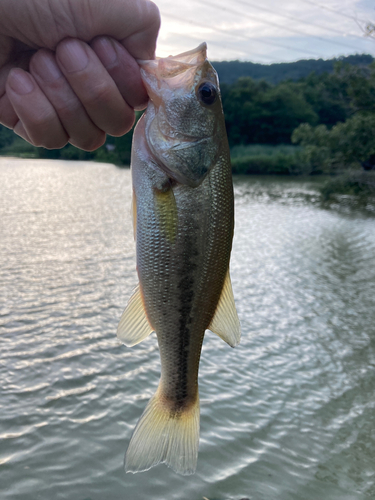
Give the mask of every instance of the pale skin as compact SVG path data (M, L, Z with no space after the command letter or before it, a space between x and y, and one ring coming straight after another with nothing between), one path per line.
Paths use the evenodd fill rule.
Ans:
M11 129L33 145L51 149L60 148L69 143L88 151L93 151L105 143L106 134L120 136L129 131L134 122L134 110L145 108L148 98L140 76L140 71L136 59L150 59L154 57L156 40L160 24L159 12L155 4L147 0L0 0L0 123Z

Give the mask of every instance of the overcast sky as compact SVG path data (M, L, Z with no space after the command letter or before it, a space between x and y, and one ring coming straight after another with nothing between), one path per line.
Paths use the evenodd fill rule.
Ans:
M363 29L367 22L375 22L375 1L364 0L186 0L181 2L177 0L154 0L161 12L162 22L156 55L163 57L176 54L193 48L203 41L208 43L208 55L211 60L232 60L236 59L264 63L295 61L300 59L321 58L325 59L358 53L365 53L375 55L375 39L364 38Z

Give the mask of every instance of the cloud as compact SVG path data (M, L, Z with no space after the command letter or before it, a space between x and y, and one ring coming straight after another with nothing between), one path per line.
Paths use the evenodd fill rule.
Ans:
M362 28L368 21L375 20L375 13L372 1L366 0L343 0L339 2L331 0L285 0L281 5L279 0L265 0L261 3L256 0L234 0L230 2L222 0L190 0L181 4L170 0L156 0L162 16L162 22L157 53L161 57L189 50L204 40L208 43L210 60L226 60L237 59L268 63L313 58L328 58L357 53L370 53L375 55L375 41L364 37Z

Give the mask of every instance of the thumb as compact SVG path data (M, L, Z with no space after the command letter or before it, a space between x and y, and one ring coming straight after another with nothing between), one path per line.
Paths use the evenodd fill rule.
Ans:
M6 54L4 45L6 38L16 40L25 46L33 49L46 48L55 50L60 41L66 38L77 38L83 41L88 42L101 35L111 36L121 42L131 55L136 59L149 59L154 57L157 36L160 25L160 17L158 7L149 0L4 0L0 0L0 35L6 36L0 42L0 52Z
M70 5L71 11L78 37L82 39L81 32L87 42L100 35L109 35L121 42L130 54L136 59L153 59L155 52L157 35L160 27L160 16L158 8L154 3L148 0L92 0L88 1L78 0L72 2L67 0ZM66 1L59 0L60 4Z

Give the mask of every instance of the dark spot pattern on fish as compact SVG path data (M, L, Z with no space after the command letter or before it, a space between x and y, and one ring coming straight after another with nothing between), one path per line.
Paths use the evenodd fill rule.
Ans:
M177 356L177 363L179 367L176 383L175 402L175 412L184 406L189 395L188 390L188 370L189 350L191 338L192 310L194 298L194 289L195 281L194 276L197 266L194 261L199 253L197 247L197 243L196 238L192 237L193 231L189 232L185 232L184 250L185 248L179 273L180 279L178 285L180 306L178 310L180 315L178 329L178 336L179 342Z

